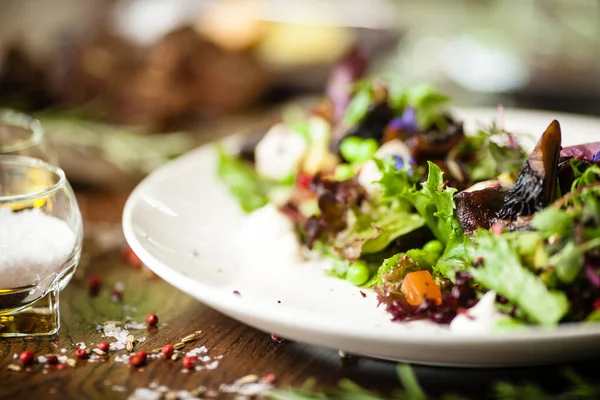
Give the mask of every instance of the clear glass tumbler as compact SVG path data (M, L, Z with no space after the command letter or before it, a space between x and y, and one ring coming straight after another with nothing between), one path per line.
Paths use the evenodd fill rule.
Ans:
M61 169L37 158L0 154L0 337L53 335L59 328L59 293L69 282L79 261L82 244L82 218L72 189Z
M48 142L43 129L39 121L19 112L7 109L0 108L0 154L20 155L34 157L42 160L54 165L58 165L58 158L56 153Z

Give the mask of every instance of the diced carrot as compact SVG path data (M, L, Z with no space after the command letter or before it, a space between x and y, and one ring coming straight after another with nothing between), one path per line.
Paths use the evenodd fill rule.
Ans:
M427 299L433 299L437 305L440 305L442 301L442 295L439 288L433 279L429 271L425 270L410 272L405 277L401 286L401 290L407 301L410 305L417 306L424 302Z

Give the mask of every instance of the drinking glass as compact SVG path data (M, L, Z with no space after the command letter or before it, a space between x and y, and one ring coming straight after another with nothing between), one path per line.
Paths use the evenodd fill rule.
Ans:
M46 138L44 131L39 121L19 112L7 109L0 108L0 154L21 155L38 158L54 165L58 165L57 155L52 149Z
M79 261L82 244L82 218L72 189L61 169L37 158L0 154L0 337L53 335L59 328L59 293L69 282Z

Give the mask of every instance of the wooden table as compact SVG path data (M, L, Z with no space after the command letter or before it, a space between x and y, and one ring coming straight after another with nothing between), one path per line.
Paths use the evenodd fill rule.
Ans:
M87 238L82 262L71 283L61 295L61 329L58 336L44 340L0 339L0 399L125 399L138 388L147 387L153 382L175 389L194 389L201 385L213 389L249 374L264 375L275 373L277 387L300 386L308 377L316 377L319 387L332 387L344 376L368 388L383 393L389 393L399 387L394 363L363 359L342 363L337 352L291 342L275 343L268 334L245 326L205 306L154 276L149 271L133 267L124 261L119 243L121 210L128 193L99 193L79 191L78 197L86 223ZM206 345L211 356L224 355L216 369L182 374L180 361L154 360L140 370L114 361L115 352L107 362L91 362L78 360L75 368L57 369L36 365L29 371L12 372L6 367L14 362L13 355L27 349L39 355L52 353L60 355L63 348L68 356L74 358L75 344L84 341L88 346L104 340L96 329L97 323L129 317L142 323L148 313L156 313L160 319L160 327L131 331L136 337L145 336L147 341L136 345L136 349L148 350L172 343L197 330L202 331L198 341L187 346ZM475 398L483 398L493 382L501 380L544 382L545 386L556 391L566 384L557 366L529 369L476 370L424 367L415 367L419 380L429 393L436 394L452 391L470 394ZM98 296L89 296L88 279L92 274L100 276L103 284ZM110 298L111 289L120 281L124 287L122 302L113 302ZM574 366L581 372L598 378L600 373L590 362ZM116 239L117 245L104 250L97 247L108 239ZM231 398L221 393L218 398Z

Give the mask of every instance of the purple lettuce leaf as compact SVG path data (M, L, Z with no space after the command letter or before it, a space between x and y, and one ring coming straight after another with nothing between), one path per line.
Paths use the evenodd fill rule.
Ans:
M591 161L596 162L600 161L600 142L594 142L572 146L564 147L561 151L560 156L569 156L577 158Z
M334 110L334 122L340 121L343 117L350 102L352 96L351 85L363 76L368 66L368 61L364 52L360 47L355 46L346 54L334 68L329 78L326 88L326 95L333 104Z

